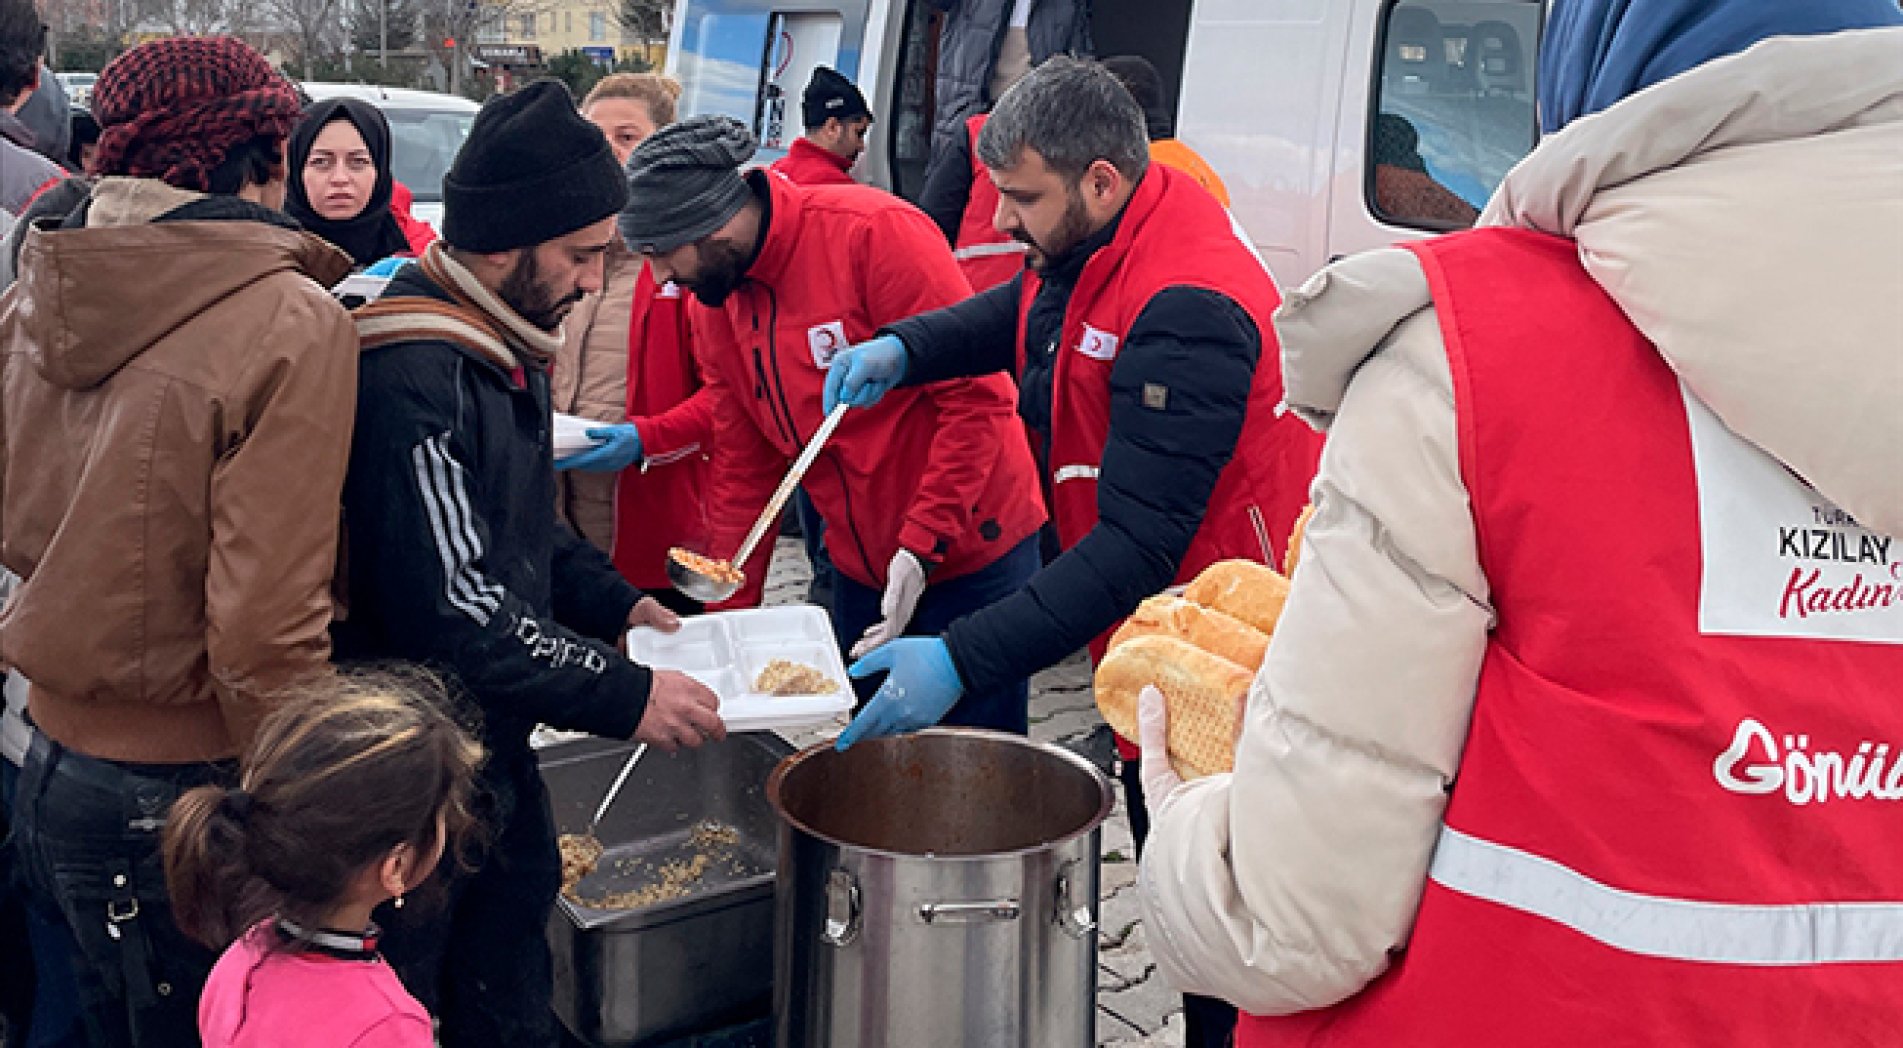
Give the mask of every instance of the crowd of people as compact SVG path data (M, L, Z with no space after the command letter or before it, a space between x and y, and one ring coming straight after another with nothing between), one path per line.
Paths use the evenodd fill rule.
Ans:
M1190 1046L1543 1043L1884 1043L1893 1033L1903 891L1885 860L1881 803L1903 795L1884 763L1903 633L1891 538L1903 530L1899 279L1903 279L1903 16L1890 0L1555 1L1541 46L1541 144L1505 181L1474 230L1337 261L1285 301L1228 213L1229 186L1174 133L1157 72L1141 59L1068 57L1069 3L986 4L1010 46L960 74L986 103L938 126L942 147L919 206L851 177L875 116L855 84L822 66L802 96L803 136L770 167L739 120L677 113L680 85L659 74L609 75L581 100L542 80L485 103L444 180L441 233L410 218L386 120L371 104L307 100L246 43L222 37L158 39L114 59L94 86L88 121L48 153L24 118L43 76L44 31L29 0L0 0L0 186L12 216L0 313L0 558L14 577L0 623L8 680L0 898L8 1045L559 1045L546 928L561 876L554 820L529 739L538 724L675 750L724 739L718 696L693 677L626 658L626 634L761 601L766 549L732 599L708 608L668 585L669 548L729 559L795 457L831 417L838 427L803 486L803 528L861 701L837 748L943 723L1025 733L1029 675L1104 640L1143 600L1230 558L1282 564L1303 505L1314 504L1285 611L1238 721L1236 770L1185 783L1168 760L1165 696L1145 692L1138 739L1118 739L1150 950L1184 1000ZM589 419L591 448L557 458L552 411ZM1390 167L1413 172L1411 130L1386 125ZM343 296L352 273L378 277L374 293Z

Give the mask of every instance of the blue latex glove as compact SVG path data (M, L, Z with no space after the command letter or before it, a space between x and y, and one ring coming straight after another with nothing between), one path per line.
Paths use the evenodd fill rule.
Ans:
M836 749L843 751L861 740L914 731L937 724L963 695L964 687L943 640L936 637L901 637L885 644L851 666L849 673L859 679L883 670L889 674L877 692L836 741Z
M642 457L642 444L636 425L625 423L587 429L586 435L591 439L603 442L597 446L556 460L555 468L559 470L577 470L593 472L617 472L640 461Z
M363 271L365 275L376 277L393 277L404 266L414 261L408 257L390 256L380 260L369 266Z
M908 363L905 347L896 336L883 335L841 351L834 356L829 366L823 394L823 409L829 414L840 402L860 408L873 406L903 379Z

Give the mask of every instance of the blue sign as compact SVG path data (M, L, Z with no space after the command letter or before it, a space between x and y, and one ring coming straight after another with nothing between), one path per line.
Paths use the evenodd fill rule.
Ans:
M612 46L583 46L580 51L599 65L606 66L613 66L616 57L615 50Z

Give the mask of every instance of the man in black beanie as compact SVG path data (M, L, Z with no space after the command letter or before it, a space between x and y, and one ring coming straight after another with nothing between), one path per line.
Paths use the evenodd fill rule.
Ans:
M488 840L473 870L450 871L446 907L385 908L383 950L409 987L438 1018L444 1046L536 1046L556 1044L546 926L562 874L550 809L527 737L537 723L673 748L725 737L715 695L685 674L640 667L615 647L629 628L678 629L678 619L623 580L605 555L556 521L548 366L561 341L560 323L580 296L600 289L604 253L629 192L602 132L581 117L561 83L547 79L486 103L444 181L444 238L393 278L384 296L356 313L363 350L354 441L345 489L347 612L333 630L339 659L412 662L441 673L480 710L486 759L475 803Z
M853 184L850 168L864 151L873 116L864 96L850 80L827 66L817 66L802 97L804 136L793 142L786 156L772 164L773 169L802 185Z

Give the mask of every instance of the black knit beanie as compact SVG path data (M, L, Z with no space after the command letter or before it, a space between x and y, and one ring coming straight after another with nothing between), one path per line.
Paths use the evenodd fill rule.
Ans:
M689 118L662 128L639 145L627 161L627 204L619 219L619 230L630 249L638 253L667 252L704 238L724 226L746 203L750 192L738 169L755 153L756 141L745 125L730 117L712 115Z
M557 79L541 79L509 94L490 99L476 116L467 138L443 180L443 238L454 247L473 252L496 252L545 243L617 213L627 201L627 185L602 132L579 115L569 90Z
M865 98L853 82L831 68L823 65L815 68L802 96L803 127L808 130L820 129L830 117L848 120L862 116L870 116L871 112Z

